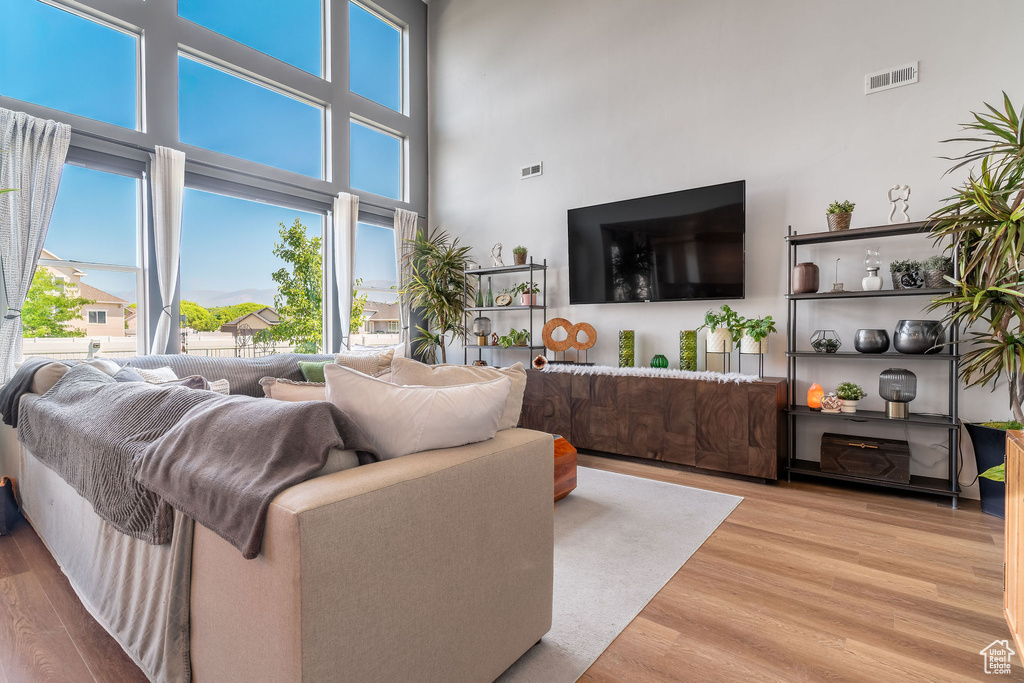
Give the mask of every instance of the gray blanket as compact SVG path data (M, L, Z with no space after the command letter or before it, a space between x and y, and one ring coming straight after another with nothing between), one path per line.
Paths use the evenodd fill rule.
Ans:
M232 395L196 407L179 423L145 449L137 464L136 480L182 512L207 527L238 548L246 559L256 558L261 548L267 509L274 498L284 490L307 479L324 467L331 449L357 450L360 465L379 459L364 432L336 406L325 401L289 402Z
M73 367L46 395L27 395L22 401L19 413L18 438L34 456L56 472L92 505L97 514L121 532L153 544L168 543L172 534L173 512L168 504L135 480L135 465L145 448L177 424L190 409L218 398L218 394L179 387L163 387L142 383L119 383L93 366L80 365Z

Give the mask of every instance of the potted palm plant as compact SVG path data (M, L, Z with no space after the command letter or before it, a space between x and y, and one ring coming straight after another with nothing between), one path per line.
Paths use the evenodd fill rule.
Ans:
M447 363L446 348L449 339L465 341L467 332L464 325L465 304L473 298L472 284L464 276L470 248L459 245L459 239L436 227L431 233L422 232L408 242L412 249L404 257L409 264L411 272L407 285L399 294L413 307L419 309L425 319L425 325L416 326L419 334L415 342L415 351L419 356L435 360L439 348L442 363Z
M1015 423L1024 423L1024 271L1024 241L1019 237L1024 227L1024 112L1018 112L1004 92L1001 109L987 104L984 113L974 113L974 120L963 125L966 135L946 141L979 143L983 145L952 159L955 163L950 172L974 163L968 177L931 217L936 221L931 234L936 240L947 242L946 250L959 264L959 278L949 280L956 291L932 301L931 310L947 307L947 321L960 324L971 346L962 356L961 370L966 385L995 385L1004 375L1008 386L1010 409ZM978 472L990 472L1005 461L1005 428L1015 426L1009 423L966 424L973 443ZM1003 517L1005 484L985 478L980 480L983 511Z

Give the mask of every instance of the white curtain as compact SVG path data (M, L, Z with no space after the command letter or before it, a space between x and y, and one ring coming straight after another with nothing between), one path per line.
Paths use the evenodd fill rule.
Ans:
M151 188L153 203L155 262L162 307L150 347L150 352L158 354L178 352L178 344L171 344L171 331L174 326L171 308L178 281L185 165L185 153L158 145L152 158L152 173Z
M353 285L359 198L354 195L342 192L333 201L333 233L332 238L334 267L338 293L337 306L341 324L341 344L346 348L350 347L351 322L351 309L353 301Z
M5 384L14 373L16 362L21 361L23 328L21 314L44 243L71 137L71 128L67 125L0 108L0 189L16 188L14 192L0 193L0 255L6 312L0 323L0 373Z
M416 212L396 208L394 219L394 226L395 248L397 262L396 272L398 276L398 285L399 291L404 290L411 275L411 265L406 257L412 250L411 240L415 239L418 220L418 216ZM400 342L405 345L406 357L411 357L409 348L411 321L411 308L405 297L400 296L399 301L400 331Z

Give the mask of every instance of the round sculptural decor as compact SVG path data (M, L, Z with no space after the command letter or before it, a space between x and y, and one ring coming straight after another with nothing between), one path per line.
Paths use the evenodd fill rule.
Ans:
M593 326L588 323L580 323L574 324L566 319L557 317L549 320L542 329L542 339L546 348L555 352L563 352L571 348L579 351L588 350L596 344L596 331ZM562 340L555 340L552 336L554 331L560 328L566 332L566 338ZM583 342L579 341L578 336L581 331L587 336L587 340Z

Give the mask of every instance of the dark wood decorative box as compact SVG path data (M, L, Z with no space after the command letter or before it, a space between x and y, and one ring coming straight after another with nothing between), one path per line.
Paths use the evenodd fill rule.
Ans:
M908 441L871 437L862 437L830 433L823 433L821 441L821 471L871 479L908 483L910 479L910 450Z

